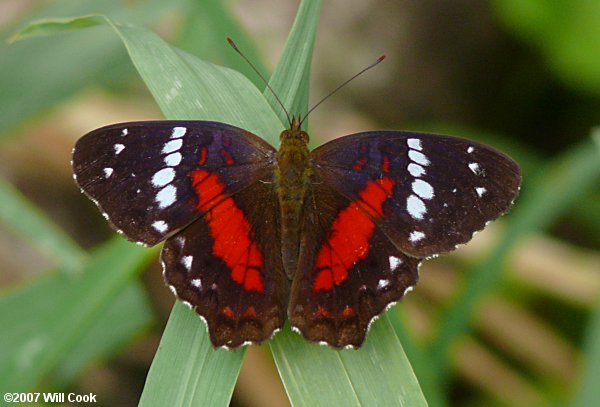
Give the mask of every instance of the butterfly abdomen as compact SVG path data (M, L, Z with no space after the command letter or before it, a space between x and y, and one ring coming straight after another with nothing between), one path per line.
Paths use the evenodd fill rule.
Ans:
M309 161L309 151L307 145L308 137L304 131L286 130L281 134L281 146L277 153L276 159L275 172L276 185L281 211L282 241L282 258L286 274L291 279L295 272L299 252L301 212L306 191L311 175L311 169Z

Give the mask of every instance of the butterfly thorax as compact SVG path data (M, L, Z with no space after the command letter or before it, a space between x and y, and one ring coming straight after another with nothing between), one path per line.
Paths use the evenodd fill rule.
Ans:
M291 279L295 272L299 252L300 232L300 222L306 191L310 181L311 169L309 161L308 134L292 125L292 129L283 131L280 136L281 144L276 156L275 175L276 186L281 210L282 244L282 255L284 267L287 276Z

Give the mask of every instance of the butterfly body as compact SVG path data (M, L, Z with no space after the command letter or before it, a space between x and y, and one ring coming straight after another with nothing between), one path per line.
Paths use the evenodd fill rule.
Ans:
M310 162L308 144L308 134L299 128L298 122L294 120L293 124L289 130L284 130L280 136L281 145L277 152L274 171L276 188L277 189L281 214L282 257L285 271L288 278L292 279L297 265L300 243L302 206L311 180L312 172Z
M166 240L161 256L165 279L172 291L206 321L212 344L231 348L265 341L289 319L294 329L311 341L326 343L336 348L361 346L372 320L416 285L421 259L452 250L471 239L474 233L509 209L520 187L520 169L514 161L491 147L454 137L411 132L385 131L360 133L336 139L309 152L308 136L294 119L291 128L281 133L281 147L277 150L257 136L242 129L222 123L199 121L165 121L120 123L92 131L78 141L73 154L74 177L81 188L96 204L112 226L131 240L150 245Z

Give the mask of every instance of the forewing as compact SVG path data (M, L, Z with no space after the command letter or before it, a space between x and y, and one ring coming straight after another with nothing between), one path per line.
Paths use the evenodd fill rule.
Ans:
M150 121L124 123L107 126L88 133L77 142L73 152L73 166L74 178L81 189L99 208L111 226L131 240L148 245L154 245L192 222L199 214L195 207L196 196L191 175L200 165L224 181L225 193L232 195L254 183L273 162L274 149L260 138L244 130L221 123L200 121Z
M447 136L422 133L383 131L355 134L334 140L312 151L313 165L325 184L341 193L350 200L360 199L359 193L369 180L389 179L393 184L393 194L383 205L384 216L376 219L377 225L398 249L411 256L426 257L449 251L470 240L474 233L484 228L487 223L506 212L511 206L518 193L521 179L519 166L506 155L488 146L468 140Z

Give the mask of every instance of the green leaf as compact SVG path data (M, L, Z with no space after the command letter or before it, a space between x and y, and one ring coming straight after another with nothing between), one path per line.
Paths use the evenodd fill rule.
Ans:
M373 323L366 341L359 350L350 349L337 351L308 342L293 332L287 327L271 341L271 348L290 400L294 406L330 406L334 405L347 406L426 406L427 404L408 360L385 314Z
M0 118L0 142L13 135L16 128L41 115L81 90L92 85L107 83L122 83L134 73L123 49L117 38L104 35L101 30L94 29L81 31L77 36L58 36L52 39L42 38L35 41L7 44L6 39L15 28L7 27L0 35ZM62 0L58 2L40 2L26 18L35 19L52 16L78 15L93 13L104 13L135 24L146 24L155 20L169 10L176 7L184 1L177 0L166 2L162 0L150 0L139 2L124 2L120 0L96 0L89 2L78 0Z
M600 300L593 313L588 328L584 349L584 369L582 379L581 386L573 404L576 407L585 407L595 405L600 398L600 386L598 386L598 379L600 376Z
M150 325L153 320L152 309L146 294L145 288L138 281L133 281L127 285L109 302L102 307L94 318L93 322L89 329L84 330L81 337L69 350L68 354L61 360L60 364L52 373L46 388L53 390L64 389L75 382L91 363L110 358L141 333L146 328ZM58 291L52 291L54 298L62 299ZM40 295L48 295L43 291Z
M234 69L250 79L255 86L260 89L264 88L264 83L243 59L229 47L223 47L227 37L231 37L247 57L264 77L268 77L267 70L262 63L252 39L230 12L231 4L220 0L205 0L201 1L187 1L185 12L185 20L181 31L177 36L176 45L187 52Z
M8 183L0 179L0 221L4 223L24 237L37 249L48 258L54 261L66 272L73 272L78 269L86 257L86 253L37 208Z
M269 82L270 86L277 94L289 113L296 116L307 111L309 89L310 69L316 34L316 24L318 20L321 2L317 0L303 0L300 5L295 21L286 42L285 47L276 69ZM283 123L287 123L287 118L270 90L265 89L263 93Z
M550 68L562 79L569 84L586 92L600 93L600 44L597 40L600 36L600 2L585 0L572 0L567 2L540 0L495 0L493 3L502 22L516 33L521 39L537 48L545 59Z
M508 253L525 235L548 228L554 220L568 209L583 196L587 194L597 185L600 178L600 150L598 146L599 131L595 131L593 139L580 144L563 154L540 171L538 177L532 180L525 180L521 196L516 203L515 208L507 219L507 228L501 240L485 261L471 271L466 286L458 299L442 315L440 333L432 349L432 365L437 371L437 375L442 382L447 381L447 354L456 339L467 334L472 316L478 302L484 296L500 286L503 264Z
M94 254L84 268L82 273L76 275L60 274L44 279L26 288L24 292L17 291L0 299L0 323L6 328L0 338L0 372L0 391L5 392L30 391L65 359L87 330L92 327L97 320L135 275L154 255L155 251L140 248L119 238L105 245Z
M63 387L71 382L94 360L109 357L117 348L130 339L142 328L149 323L151 316L148 305L138 284L133 283L117 289L118 293L112 298L110 293L96 292L106 296L92 308L87 308L89 314L81 318L90 318L89 329L72 322L77 316L65 314L64 305L69 304L74 309L87 307L79 302L87 300L77 295L83 283L79 281L90 277L81 275L81 268L89 256L57 226L16 190L0 179L0 219L31 242L41 252L56 262L61 272L45 276L37 281L27 282L0 298L0 322L5 324L15 336L6 334L0 344L6 358L0 358L0 371L9 371L15 361L10 359L9 355L19 355L25 352L43 350L50 359L44 364L26 362L21 372L22 376L33 378L28 382L24 381L22 390L29 390L52 371L52 378L48 381L57 387ZM24 341L23 338L46 338L50 324L65 324L65 329L59 338L71 345L69 351L65 355L63 343L59 340L46 347L41 340ZM103 277L108 281L114 276L107 274ZM24 355L19 360L27 360ZM91 318L91 313L97 317Z
M421 347L416 345L400 316L403 311L401 307L395 307L392 311L386 314L409 359L413 369L417 376L428 405L438 407L446 407L448 404L444 397L444 393L436 375L436 371L432 368L430 355Z
M588 327L584 348L585 361L584 366L585 369L582 377L581 386L573 404L575 407L584 407L594 405L600 398L600 386L598 386L598 379L600 376L600 297L598 303L593 311ZM593 139L597 149L600 153L600 129L596 129L593 134Z
M206 326L193 311L177 300L160 343L159 349L150 369L139 405L140 407L157 406L228 406L240 368L245 348L234 351L213 348L206 332Z

